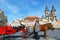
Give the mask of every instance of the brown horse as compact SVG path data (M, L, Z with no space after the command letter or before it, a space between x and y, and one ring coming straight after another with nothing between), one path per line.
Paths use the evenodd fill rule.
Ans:
M40 31L43 31L44 33L44 38L46 38L46 34L47 30L51 29L52 31L53 29L53 27L51 23L47 23L47 24L40 25L40 29L39 27ZM34 32L35 31L35 27L36 23L33 28Z

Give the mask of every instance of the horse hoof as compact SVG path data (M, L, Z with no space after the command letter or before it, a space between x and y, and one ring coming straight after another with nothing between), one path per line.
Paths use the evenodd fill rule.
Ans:
M45 36L44 38L46 38Z

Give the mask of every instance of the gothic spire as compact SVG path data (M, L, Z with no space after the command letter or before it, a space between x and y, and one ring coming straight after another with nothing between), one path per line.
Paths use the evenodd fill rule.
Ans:
M49 11L47 6L46 5L45 11Z
M54 5L52 5L52 11L56 11L56 8L55 10Z

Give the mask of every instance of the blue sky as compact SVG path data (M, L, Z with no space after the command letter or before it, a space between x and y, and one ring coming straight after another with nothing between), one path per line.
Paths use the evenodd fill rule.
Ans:
M52 8L52 5L54 5L56 10L57 19L60 19L60 0L0 0L0 9L2 9L3 10L5 15L6 15L8 19L8 23L12 22L14 20L18 19L22 19L28 16L40 16L38 17L44 16L45 12L44 14L45 10L46 5L47 5L49 10L53 9Z

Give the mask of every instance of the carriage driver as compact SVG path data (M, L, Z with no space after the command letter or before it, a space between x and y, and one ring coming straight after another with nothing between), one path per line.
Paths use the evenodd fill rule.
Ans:
M39 27L40 27L39 20L36 20L34 30L34 34L37 35L38 35L38 31L40 30Z

